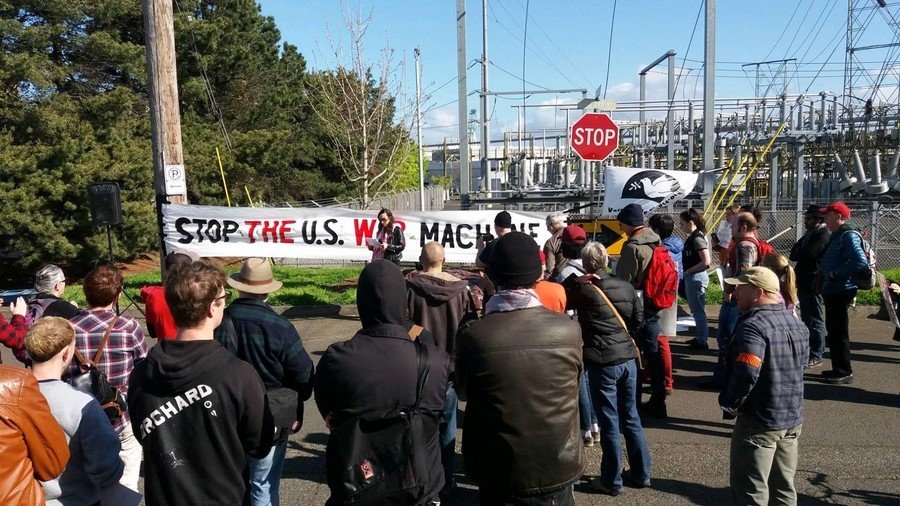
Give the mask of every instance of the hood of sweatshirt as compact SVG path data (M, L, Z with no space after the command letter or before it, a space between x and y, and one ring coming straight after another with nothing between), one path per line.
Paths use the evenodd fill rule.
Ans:
M220 370L233 357L219 343L213 340L191 341L183 341L163 340L151 349L147 357L146 372L149 388L161 394L180 392L192 385L211 371Z
M662 241L662 243L671 255L680 255L684 248L684 241L679 237L675 236L671 236Z
M438 303L443 303L457 297L468 289L468 283L452 276L438 277L422 273L407 281L407 287L417 295L431 302Z
M378 260L367 265L363 270L358 280L357 299L357 308L364 329L386 324L403 326L407 323L406 312L406 282L400 269L390 261Z

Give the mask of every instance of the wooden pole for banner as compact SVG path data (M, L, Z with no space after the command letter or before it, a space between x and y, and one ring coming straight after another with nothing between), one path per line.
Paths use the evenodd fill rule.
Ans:
M227 203L230 208L232 206L225 176L223 166L221 159L220 154L218 147L215 148L222 181Z
M254 204L251 196L250 195L249 191L246 186L244 186L245 192L246 194L251 207L255 207L255 204Z

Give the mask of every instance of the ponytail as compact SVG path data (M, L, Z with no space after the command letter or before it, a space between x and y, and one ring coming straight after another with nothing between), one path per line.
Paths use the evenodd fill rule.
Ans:
M798 303L796 276L794 269L788 260L784 255L777 253L770 253L763 258L761 265L770 269L778 276L780 284L780 292L787 305L792 305L796 306Z

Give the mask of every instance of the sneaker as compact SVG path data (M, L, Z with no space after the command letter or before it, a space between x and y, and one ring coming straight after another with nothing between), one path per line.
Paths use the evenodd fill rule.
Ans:
M823 364L823 360L819 359L810 359L807 364L806 369L811 369L816 368L822 365Z
M622 478L624 483L633 488L645 488L650 486L650 479L643 481L639 481L635 479L630 469L627 469L622 472Z
M835 376L830 376L825 379L830 384L849 384L853 382L853 373L848 373L850 374Z
M599 444L601 441L601 437L599 431L597 432L592 431L591 434L593 441L595 444Z
M612 496L617 496L621 494L623 490L621 489L616 489L611 486L606 484L602 482L599 476L595 476L588 479L587 482L588 485L593 491Z
M592 434L590 430L583 432L583 446L586 447L590 447L594 446L594 440Z

